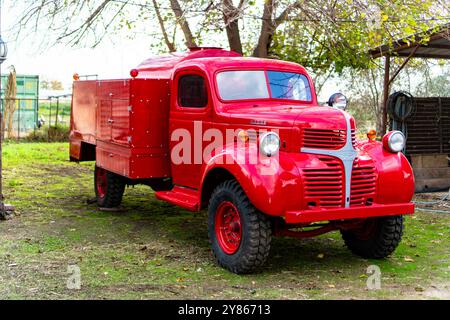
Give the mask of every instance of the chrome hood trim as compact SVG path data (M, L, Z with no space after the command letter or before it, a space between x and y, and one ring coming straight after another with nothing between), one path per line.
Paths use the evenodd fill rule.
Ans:
M353 145L352 141L351 122L351 116L347 113L341 110L339 110L343 115L346 121L346 142L344 146L340 149L336 150L328 150L308 148L301 148L301 152L305 153L321 155L325 155L338 158L343 163L345 175L345 206L347 209L350 205L351 185L351 181L353 166L353 164L357 156L357 152Z

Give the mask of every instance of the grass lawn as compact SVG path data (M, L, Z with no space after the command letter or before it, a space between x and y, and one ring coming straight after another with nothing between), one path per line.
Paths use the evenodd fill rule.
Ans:
M258 274L242 276L235 275L216 266L211 255L206 232L206 212L198 214L188 212L155 199L150 188L142 186L127 189L124 198L124 212L102 212L86 200L93 199L93 163L76 164L68 161L68 143L5 144L4 151L5 196L7 201L15 206L19 215L10 220L0 222L0 298L7 299L131 299L211 299L220 298L243 299L263 298L284 299L401 299L408 298L431 299L435 298L450 299L450 215L418 212L413 216L407 217L403 241L395 253L386 260L366 260L353 255L346 249L338 233L327 234L317 238L301 240L284 238L274 238L271 254L264 269ZM367 290L367 267L374 264L380 267L382 273L381 290ZM82 290L67 290L68 267L75 263L81 270Z

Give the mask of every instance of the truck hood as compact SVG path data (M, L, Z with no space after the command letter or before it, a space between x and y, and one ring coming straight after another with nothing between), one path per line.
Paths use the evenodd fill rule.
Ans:
M285 105L277 106L258 106L241 108L229 109L226 111L232 123L245 125L249 125L275 127L293 127L325 129L336 130L346 130L346 120L343 112L334 108L323 106L307 106ZM352 127L354 127L354 123L352 119Z

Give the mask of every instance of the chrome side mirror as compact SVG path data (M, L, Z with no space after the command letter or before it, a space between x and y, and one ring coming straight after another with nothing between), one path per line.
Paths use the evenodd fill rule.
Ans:
M348 101L346 97L341 93L335 93L329 98L328 105L331 107L338 108L336 109L346 110L346 109L348 105Z

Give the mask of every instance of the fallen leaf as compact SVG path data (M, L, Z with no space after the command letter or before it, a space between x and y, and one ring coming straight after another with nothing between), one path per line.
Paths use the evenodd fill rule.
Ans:
M404 261L409 262L414 262L414 260L410 257L404 257Z
M327 286L330 288L335 288L335 285L331 284Z
M317 258L322 259L323 259L325 255L322 253L321 253L317 255Z

